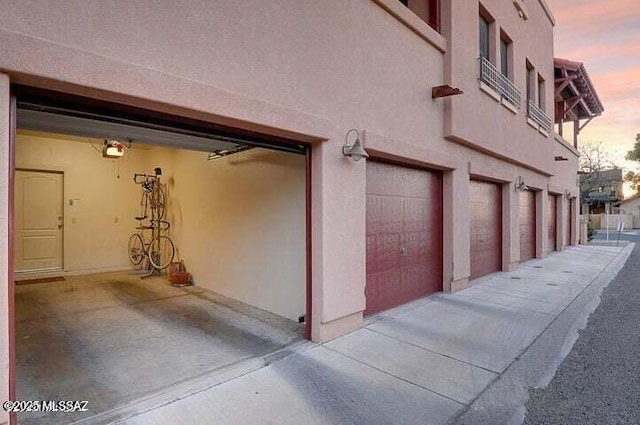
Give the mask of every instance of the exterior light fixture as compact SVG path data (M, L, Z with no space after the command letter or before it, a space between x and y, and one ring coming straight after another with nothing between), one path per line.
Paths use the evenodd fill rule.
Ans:
M352 129L347 132L345 139L345 144L342 148L342 152L344 156L348 157L354 162L358 162L364 158L368 158L369 156L363 147L362 143L360 139L360 134L357 129ZM348 140L349 136L352 132L356 132L356 139L352 145L349 145Z
M568 190L565 190L565 197L567 200L571 200L576 198L576 196L571 194Z
M117 159L123 156L125 147L124 144L116 140L105 140L103 146L102 154L104 158L108 158Z
M515 190L521 192L528 191L529 189L527 185L525 184L524 179L522 176L518 176L515 182Z

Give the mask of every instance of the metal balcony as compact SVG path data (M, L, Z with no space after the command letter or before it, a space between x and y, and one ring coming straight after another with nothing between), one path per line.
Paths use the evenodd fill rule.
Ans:
M500 94L501 98L509 103L518 109L520 109L521 101L521 95L520 91L514 83L500 72L486 57L479 57L480 69L480 80L496 92Z
M529 99L527 102L527 116L540 126L540 128L548 133L552 130L552 119L541 109L533 102Z

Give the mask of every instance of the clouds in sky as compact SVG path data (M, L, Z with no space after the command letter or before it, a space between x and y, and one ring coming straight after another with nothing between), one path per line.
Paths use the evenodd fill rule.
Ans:
M637 165L623 161L626 151L632 148L636 133L640 133L640 0L546 0L555 15L557 22L555 29L555 56L584 63L604 105L605 111L603 115L593 120L581 134L580 142L603 142L610 154L611 159L620 165L630 168Z

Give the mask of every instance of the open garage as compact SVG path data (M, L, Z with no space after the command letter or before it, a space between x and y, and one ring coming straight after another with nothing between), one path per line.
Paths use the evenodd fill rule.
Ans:
M90 400L90 412L68 417L68 421L114 412L140 399L160 394L194 379L272 354L304 339L308 318L308 154L306 146L223 128L216 128L112 105L23 88L18 91L17 128L15 144L14 243L17 398L24 400ZM45 415L21 413L20 423L48 423Z

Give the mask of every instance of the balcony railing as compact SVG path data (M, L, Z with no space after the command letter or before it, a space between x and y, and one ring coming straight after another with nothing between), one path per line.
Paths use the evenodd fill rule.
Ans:
M528 99L527 104L527 116L532 119L535 123L539 125L541 129L547 132L547 133L551 131L552 127L552 119L541 109L532 101Z
M521 95L520 91L514 83L500 72L486 57L479 57L480 69L480 80L499 94L506 101L518 109L520 109L521 101Z

